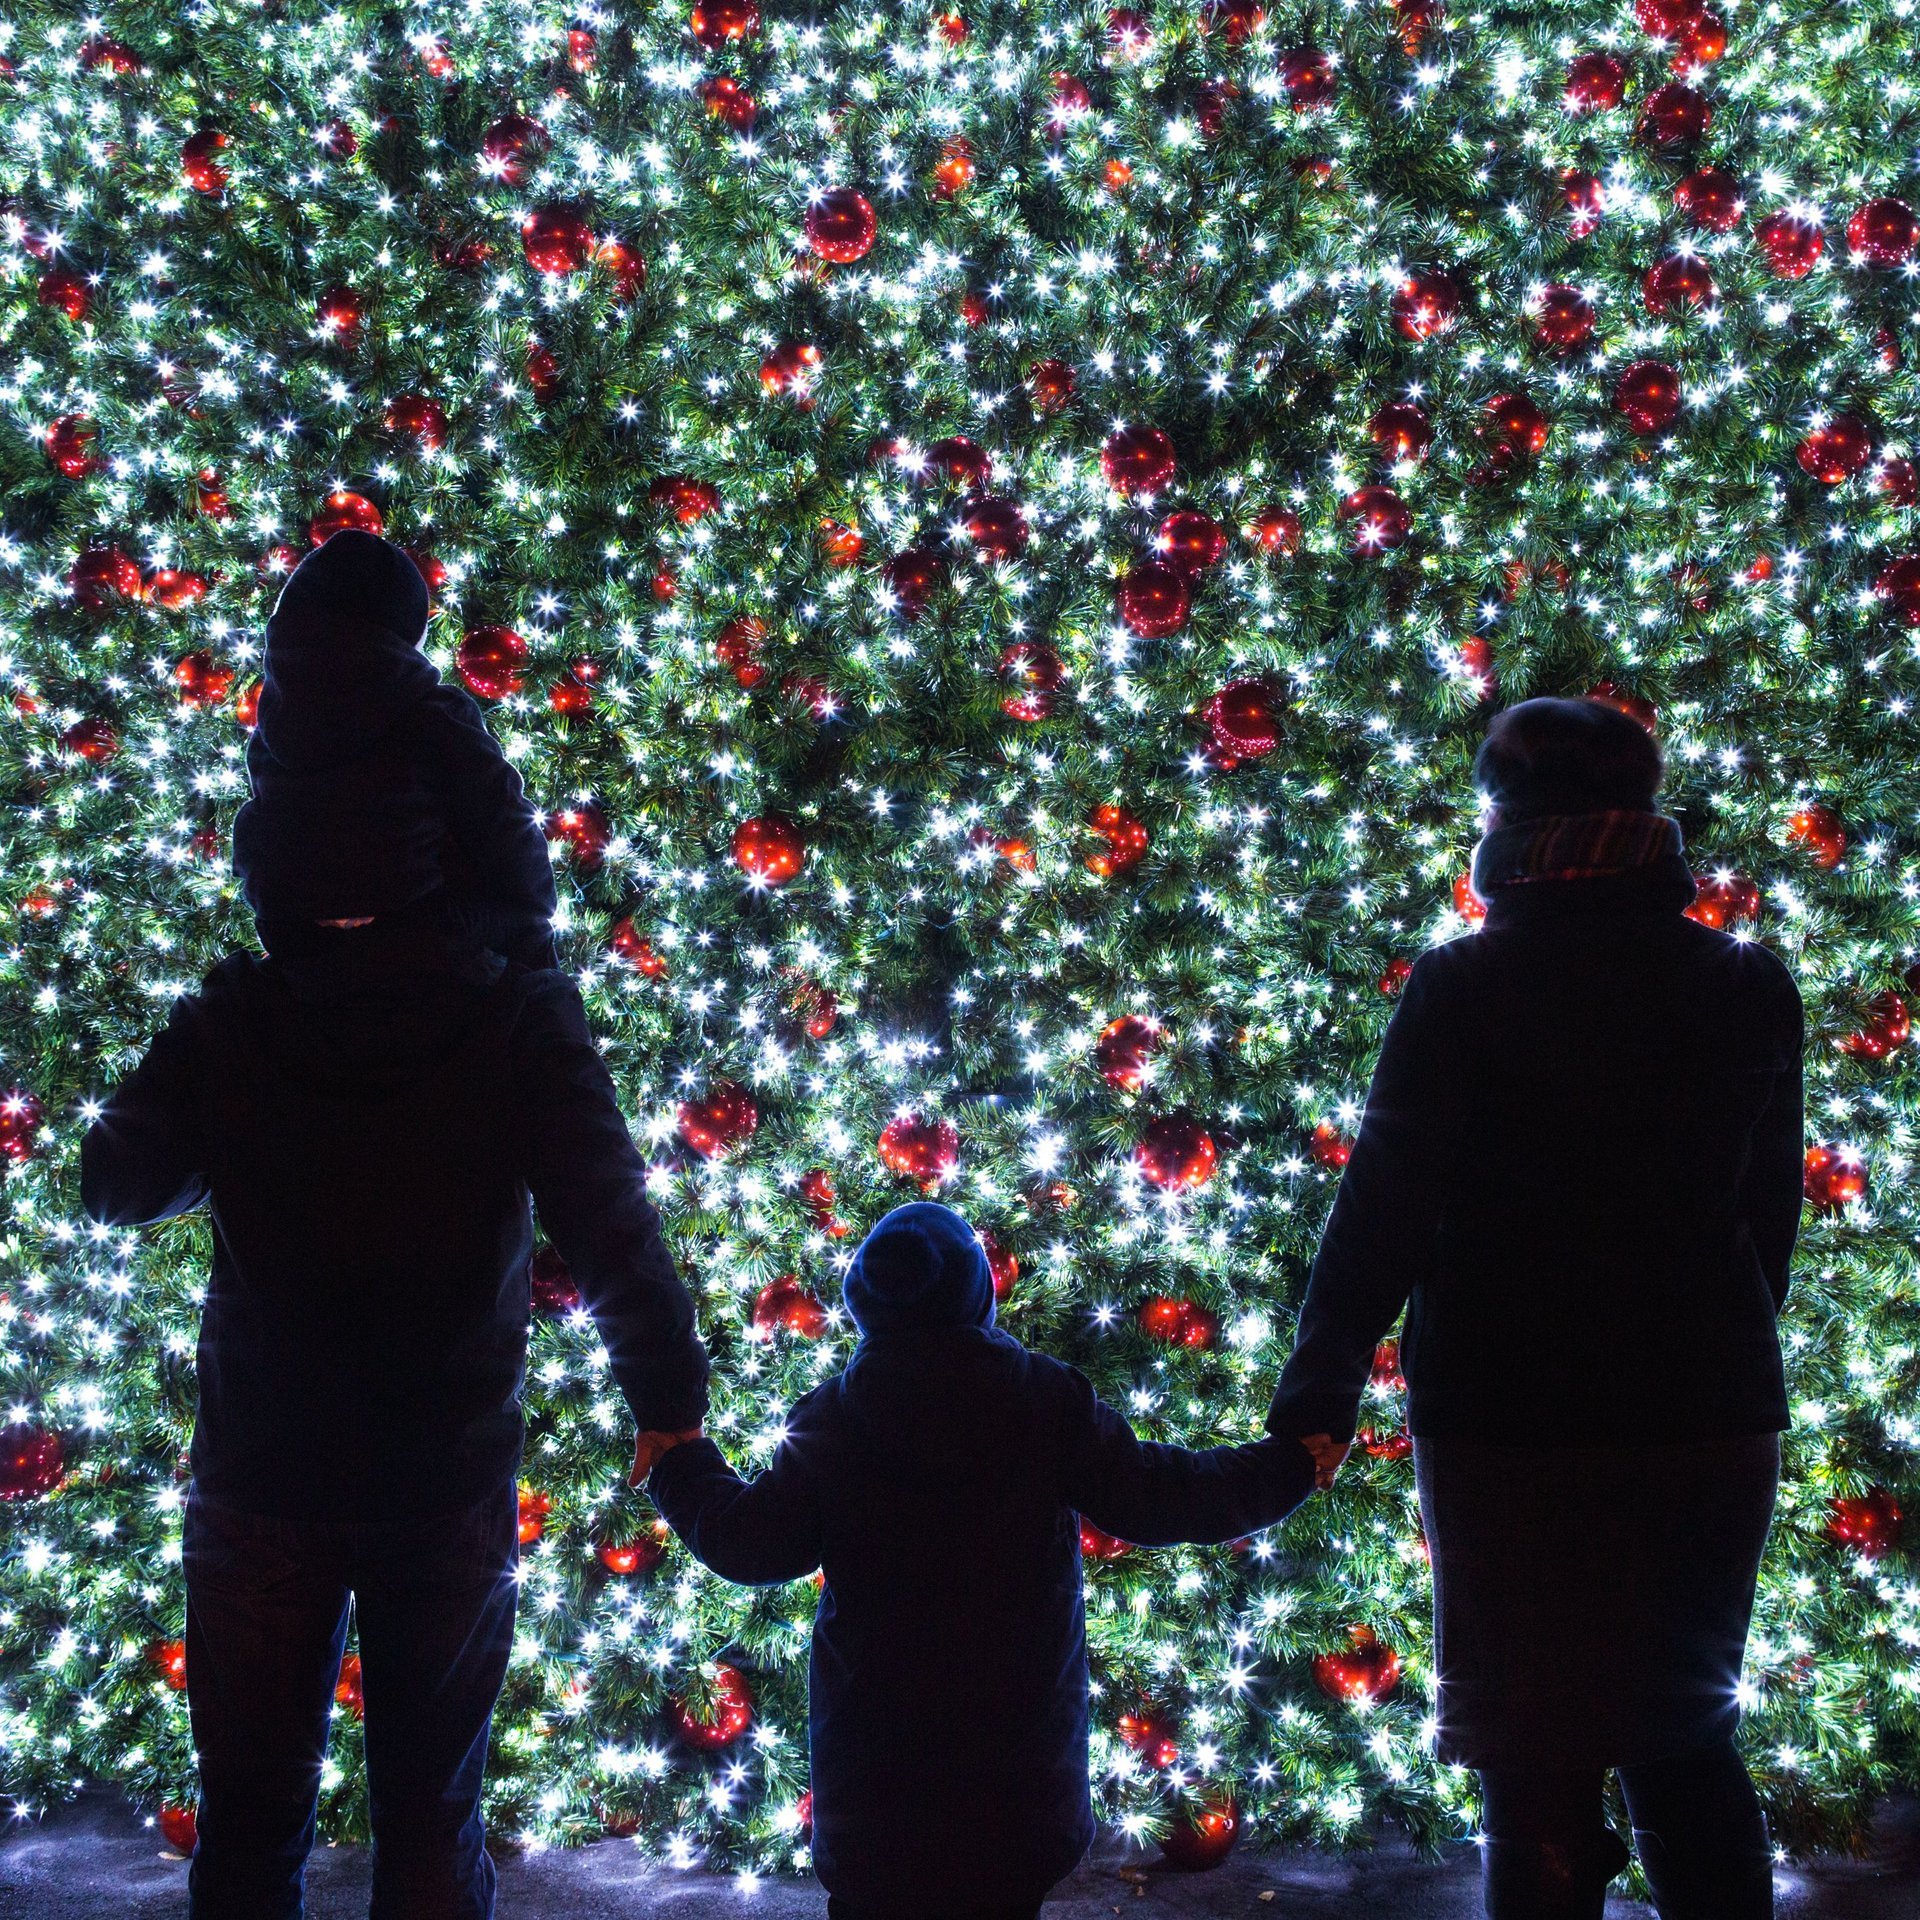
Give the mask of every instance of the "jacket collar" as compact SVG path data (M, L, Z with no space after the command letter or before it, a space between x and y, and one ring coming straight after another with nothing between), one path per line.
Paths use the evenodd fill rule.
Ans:
M1583 917L1602 919L1665 918L1680 915L1696 898L1697 887L1683 857L1672 853L1645 867L1598 877L1568 880L1544 880L1498 888L1490 904L1485 923L1488 932L1534 924L1541 921Z

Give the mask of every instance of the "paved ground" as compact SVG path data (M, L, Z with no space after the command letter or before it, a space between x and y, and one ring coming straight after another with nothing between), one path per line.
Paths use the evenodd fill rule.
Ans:
M1106 1849L1049 1904L1046 1920L1175 1920L1175 1916L1301 1916L1301 1920L1479 1920L1472 1850L1437 1865L1416 1861L1395 1844L1350 1859L1305 1852L1237 1855L1215 1873L1184 1877L1152 1871L1142 1855ZM115 1800L97 1797L0 1838L0 1920L179 1920L185 1913L185 1867L136 1816ZM499 1920L778 1920L820 1920L825 1902L813 1886L781 1882L746 1891L730 1880L662 1870L628 1844L611 1842L577 1852L502 1861ZM1777 1879L1778 1920L1913 1920L1920 1911L1920 1808L1905 1807L1887 1820L1874 1858L1781 1871ZM367 1864L359 1849L336 1848L318 1853L309 1877L308 1920L364 1920ZM1647 1920L1647 1908L1620 1899L1609 1905L1609 1920Z

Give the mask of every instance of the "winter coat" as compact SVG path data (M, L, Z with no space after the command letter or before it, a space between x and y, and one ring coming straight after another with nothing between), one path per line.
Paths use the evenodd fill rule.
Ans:
M1551 1446L1773 1433L1788 1424L1776 1315L1785 1298L1802 1197L1801 1008L1791 976L1773 954L1684 918L1694 886L1677 854L1653 867L1595 879L1540 881L1496 892L1482 932L1431 950L1416 963L1389 1029L1267 1424L1274 1434L1351 1436L1378 1342L1407 1310L1401 1349L1412 1434Z
M1079 1519L1141 1546L1230 1539L1278 1521L1310 1491L1313 1463L1292 1440L1194 1451L1142 1442L1079 1373L992 1328L992 1291L977 1238L944 1207L901 1208L871 1236L847 1282L848 1302L866 1332L849 1367L795 1404L767 1471L744 1483L709 1440L676 1446L655 1470L649 1491L696 1556L727 1579L770 1585L824 1570L809 1666L814 1865L827 1890L853 1907L954 1916L1037 1899L1081 1858L1095 1831L1088 1784L1088 1667ZM921 1262L896 1242L925 1234L936 1251ZM894 1222L892 1271L875 1253Z

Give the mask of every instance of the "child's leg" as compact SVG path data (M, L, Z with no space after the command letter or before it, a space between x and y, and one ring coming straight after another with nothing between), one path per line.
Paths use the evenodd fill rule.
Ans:
M442 1518L363 1529L354 1572L365 1706L370 1808L374 1848L371 1920L487 1920L493 1911L494 1869L485 1851L480 1802L491 1714L504 1677L513 1637L518 1549L516 1488L510 1482L477 1506Z
M1603 1768L1532 1763L1513 1767L1481 1769L1483 1803L1483 1896L1488 1920L1602 1920L1607 1883L1628 1864L1627 1848L1604 1822Z
M189 1498L183 1542L187 1595L186 1656L190 1715L200 1774L198 1842L189 1878L191 1920L297 1920L302 1911L303 1868L314 1839L316 1807L331 1707L346 1629L348 1593L334 1530L242 1514L214 1506L195 1493Z

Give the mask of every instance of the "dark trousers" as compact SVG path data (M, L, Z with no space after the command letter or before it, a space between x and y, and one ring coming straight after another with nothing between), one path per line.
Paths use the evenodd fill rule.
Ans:
M850 1904L840 1897L831 1896L828 1903L828 1920L926 1920L927 1909L917 1907L911 1914L904 1910L897 1912ZM1043 1902L1037 1900L1013 1904L989 1905L969 1913L968 1920L1038 1920Z
M479 1807L492 1708L503 1680L513 1635L518 1547L516 1490L510 1481L477 1506L426 1519L367 1522L299 1521L237 1512L192 1493L185 1524L186 1662L190 1715L200 1772L198 1842L190 1874L191 1920L300 1920L305 1859L314 1841L317 1797L351 1602L357 1615L373 1850L372 1920L490 1920L495 1892Z

